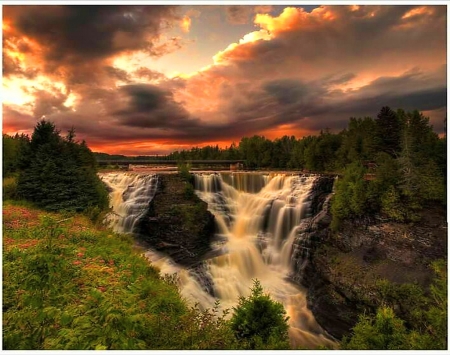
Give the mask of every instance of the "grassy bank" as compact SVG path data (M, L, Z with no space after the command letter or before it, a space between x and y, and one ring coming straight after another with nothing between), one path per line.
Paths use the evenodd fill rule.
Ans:
M233 337L221 318L213 319L212 311L202 312L188 307L180 297L175 285L162 279L157 270L148 263L133 246L132 237L114 234L110 230L95 228L88 219L80 215L68 215L45 212L26 206L5 202L3 206L3 349L216 349L233 347Z

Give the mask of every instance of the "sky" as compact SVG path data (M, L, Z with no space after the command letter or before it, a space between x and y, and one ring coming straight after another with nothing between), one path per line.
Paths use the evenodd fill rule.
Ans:
M79 140L84 139L93 151L130 155L153 155L210 144L225 147L245 136L260 135L273 139L286 135L300 137L317 134L325 128L335 133L345 128L350 117L376 116L382 106L422 111L429 118L437 133L443 133L447 107L446 6L400 5L305 6L255 5L238 6L218 5L196 6L140 5L91 5L23 6L3 5L3 70L2 111L3 133L30 133L41 118L52 121L63 134L73 127Z

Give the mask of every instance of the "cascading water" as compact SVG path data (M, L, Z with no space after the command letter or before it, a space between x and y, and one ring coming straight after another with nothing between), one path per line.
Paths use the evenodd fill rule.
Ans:
M204 173L195 175L195 186L197 195L207 203L216 220L218 233L214 248L219 249L217 256L205 261L208 276L213 280L214 295L219 298L223 309L230 308L236 305L240 296L247 296L255 278L260 281L265 291L270 293L272 297L283 304L290 319L290 336L292 345L315 346L324 344L333 346L334 342L327 337L307 307L305 290L288 281L293 243L300 228L302 219L308 216L309 203L308 199L310 191L316 177L280 174L242 173ZM155 175L119 174L105 174L102 179L110 186L114 215L111 222L117 231L132 232L134 224L140 217L155 193L156 179ZM189 302L198 303L205 308L213 306L215 299L205 291L191 270L186 270L175 264L168 258L150 250L146 254L152 262L161 269L161 274L178 272L181 294Z
M120 233L132 233L137 222L146 212L150 201L155 195L157 184L157 176L152 174L146 175L117 173L101 174L101 179L105 182L110 189L110 200L113 211L107 217L107 221L114 230Z
M215 294L219 297L224 308L229 308L235 305L239 297L248 295L253 279L257 278L268 293L275 299L283 304L290 319L290 337L293 345L314 346L322 344L334 345L326 336L307 307L305 290L287 280L290 269L292 246L302 219L308 216L309 194L316 177L280 174L214 173L195 175L196 190L199 197L208 203L210 211L215 215L223 251L222 255L207 261L209 271L214 284Z

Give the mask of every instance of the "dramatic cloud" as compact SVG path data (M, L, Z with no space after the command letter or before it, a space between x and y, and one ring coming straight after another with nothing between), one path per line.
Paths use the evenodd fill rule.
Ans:
M196 121L189 118L189 114L185 108L173 100L173 94L169 91L165 90L153 85L141 85L129 85L121 87L120 92L124 95L125 103L123 107L111 113L114 117L119 117L120 124L131 127L143 127L163 129L170 128L174 128L182 130L189 129L196 125Z
M4 70L7 101L3 106L4 130L10 132L30 130L38 118L45 117L52 120L64 131L74 126L80 138L86 139L89 145L98 150L130 154L160 153L197 144L227 144L252 134L266 134L271 138L285 134L296 135L314 134L325 128L340 130L346 126L349 117L375 116L382 106L424 111L429 116L437 131L441 133L447 104L446 41L446 6L358 6L321 6L309 12L297 7L287 7L277 16L271 15L271 6L223 6L220 10L229 23L242 25L229 28L240 28L253 20L256 28L212 55L213 59L209 65L193 73L167 76L151 65L157 61L164 63L176 72L176 64L187 60L183 48L187 42L199 51L207 49L210 36L190 38L204 19L208 11L164 6L88 6L56 6L4 6Z
M279 124L296 123L300 126L316 129L327 126L343 129L349 116L368 115L374 116L381 106L389 104L394 108L402 107L406 109L437 110L445 106L446 72L437 68L445 68L446 58L445 38L446 30L446 7L376 6L344 7L319 7L310 13L297 8L287 8L277 17L266 15L257 15L255 21L262 29L249 34L214 57L215 65L188 80L187 91L202 92L202 98L189 106L198 113L213 102L230 124L240 124L248 118L252 118L256 128L275 128ZM434 71L433 78L427 80L424 72Z
M40 6L4 6L3 14L6 25L4 49L4 53L13 53L27 56L33 64L39 65L46 74L60 76L62 80L71 84L76 84L99 79L102 73L97 73L97 68L107 65L114 56L131 51L142 51L154 56L160 56L181 46L179 39L171 39L166 43L158 44L162 29L178 18L173 7L161 6L103 6L99 5L81 6ZM24 42L25 37L29 43Z

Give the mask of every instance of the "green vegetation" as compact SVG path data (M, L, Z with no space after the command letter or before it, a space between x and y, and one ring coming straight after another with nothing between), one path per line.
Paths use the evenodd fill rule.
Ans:
M24 199L32 202L37 206L52 211L71 211L102 210L108 207L108 194L105 187L97 175L96 160L84 141L80 143L74 140L75 136L74 130L69 131L67 137L61 137L59 132L53 123L42 120L36 126L31 138L16 135L15 137L3 136L4 160L4 170L5 176L17 175L17 182L10 180L2 183L6 197Z
M189 308L181 298L175 285L162 281L156 269L134 251L131 237L113 234L109 231L95 229L85 217L74 215L68 219L62 214L46 214L38 210L7 204L4 208L3 268L4 274L3 303L3 349L190 349L231 348L235 340L223 317L215 317L217 309L200 312L197 308Z
M249 298L240 297L238 306L234 308L234 313L231 319L231 327L237 339L239 339L244 349L289 349L288 326L286 314L283 305L272 300L268 294L263 294L262 286L258 280L254 280L254 284Z
M20 158L27 145L29 144L29 137L23 134L22 135L8 136L7 134L3 134L2 149L3 147L3 177L8 177L16 173L19 169L19 164Z
M384 283L386 305L380 307L375 315L362 315L359 322L353 329L353 335L349 338L344 338L340 348L347 350L398 350L403 349L426 350L447 350L447 263L443 261L437 261L432 266L436 276L428 294L425 294L421 288L415 285L407 284L396 286L387 282ZM400 319L394 312L394 306L398 301L407 319Z

